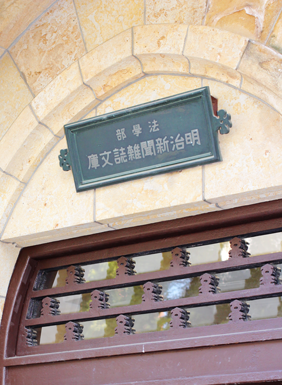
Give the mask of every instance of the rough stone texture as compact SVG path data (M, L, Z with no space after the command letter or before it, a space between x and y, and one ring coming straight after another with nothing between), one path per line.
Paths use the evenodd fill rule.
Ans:
M0 4L0 45L6 48L8 48L15 39L38 17L55 1L53 0L18 0L14 1L6 0L2 0Z
M88 51L89 51L113 37L126 30L134 26L143 24L144 20L144 0L114 0L108 1L98 0L94 1L82 0L75 0L77 10L84 37Z
M183 25L147 25L143 26L134 28L134 53L135 55L151 53L163 53L178 54L182 54L184 43L185 38L187 31L187 26ZM154 37L152 40L152 35Z
M42 125L38 124L29 107L26 108L9 130L0 143L0 167L5 171L14 176L23 182L27 182L37 166L44 156L45 154L58 140L47 128Z
M281 68L282 56L268 48L261 45L250 42L247 47L245 51L238 69L241 72L256 80L262 84L270 89L278 95L282 95L282 85Z
M259 41L264 42L268 35L282 6L282 0L237 0L233 1L219 0L210 0L209 2L207 16L206 14L205 24L210 26L219 28L251 38Z
M189 64L188 59L181 55L171 54L166 54L160 53L162 54L141 54L137 56L142 63L144 73L159 73L157 72L166 73L182 73L189 74Z
M101 72L122 60L127 58L132 55L132 31L128 30L116 36L107 42L89 52L80 59L80 66L84 81L91 86L91 79Z
M4 54L5 50L5 49L0 47L0 57Z
M97 98L102 99L107 97L122 87L138 78L143 77L142 68L140 62L135 57L131 56L121 61L107 69L91 80L91 86L94 91Z
M270 105L282 114L282 99L279 97L262 83L259 82L246 75L243 75L243 79L241 89L246 91L253 95L254 95L261 99Z
M39 120L51 128L56 135L63 135L63 125L70 122L78 120L94 107L97 102L91 89L83 84L79 70L78 63L73 63L70 67L57 76L32 102L33 109Z
M196 57L220 63L234 69L236 68L248 42L246 38L234 34L229 32L223 31L213 28L202 26L190 26L186 43L184 50L184 54L188 57Z
M37 94L64 69L70 65L84 54L85 50L72 0L60 0L38 20L33 24L30 28L11 49L10 51L20 70L24 75L33 92Z
M64 228L92 223L93 222L94 202L94 191L76 193L73 177L71 172L64 172L59 166L58 156L60 149L67 147L66 141L64 137L47 157L37 171L29 183L22 195L10 219L3 235L4 240L18 236L22 236Z
M97 189L96 192L96 217L97 221L113 221L113 218L131 215L135 215L161 209L166 212L167 208L185 204L189 205L197 204L202 201L202 171L201 167L194 168L137 180L106 187ZM167 76L154 76L142 79L116 94L110 98L97 108L97 115L108 112L117 110L189 90L200 87L200 79L188 77Z
M146 0L146 24L152 24L171 23L186 24L201 25L204 18L206 6L206 0Z
M10 280L18 255L20 251L20 248L16 247L13 245L0 242L0 254L1 260L0 283L0 296L6 296L6 294ZM0 314L2 309L1 302L0 303ZM1 314L0 317L1 319Z
M97 115L107 113L154 100L180 93L186 91L201 87L201 80L193 77L176 76L168 75L163 75L161 76L149 76L140 80L115 94L97 107Z
M26 85L20 75L10 56L6 53L0 60L0 90L1 88L0 97L0 140L8 129L12 123L28 103L32 100L32 96Z
M276 50L281 54L282 54L282 11L276 23L268 41L267 44L268 45Z
M12 177L0 171L0 234L2 232L8 217L13 207L21 192L25 185Z
M282 155L280 147L276 144L282 142L282 118L280 114L274 111L266 105L250 96L243 94L239 91L222 84L211 81L204 80L204 85L209 85L211 90L212 95L219 99L219 109L224 109L231 114L233 126L228 135L219 135L220 145L223 161L220 163L205 165L205 198L210 202L221 204L221 200L225 201L235 194L240 194L242 199L247 192L249 199L252 199L250 192L257 196L270 190L282 188Z
M194 75L202 76L206 77L210 77L226 83L231 84L237 87L241 86L240 85L241 79L241 75L235 70L224 65L215 63L207 60L195 58L193 57L189 57L190 65L190 73Z

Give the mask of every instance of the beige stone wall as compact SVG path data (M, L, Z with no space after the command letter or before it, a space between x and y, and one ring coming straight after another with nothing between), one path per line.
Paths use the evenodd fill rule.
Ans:
M282 198L282 99L282 0L238 0L230 2L223 0L95 0L17 0L12 2L5 0L0 5L0 259L1 263L0 284L0 310L3 305L10 277L20 248L24 246L144 224L275 199ZM71 172L63 172L58 163L59 150L66 147L63 128L64 124L197 88L209 85L212 95L219 99L219 107L231 113L233 126L229 135L219 137L223 162L106 187L76 194Z

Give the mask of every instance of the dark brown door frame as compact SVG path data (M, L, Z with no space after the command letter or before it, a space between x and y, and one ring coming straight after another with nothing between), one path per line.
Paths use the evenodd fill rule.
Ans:
M261 321L255 325L236 325L227 332L222 324L220 329L212 328L213 335L202 335L198 332L198 339L193 339L193 332L188 340L177 338L177 331L169 340L161 337L153 343L146 341L142 344L142 337L136 335L136 349L124 343L120 346L100 348L100 354L95 356L95 349L78 350L75 345L69 346L64 353L52 353L35 356L16 356L16 349L21 316L27 291L39 261L66 257L69 264L73 263L80 255L104 250L109 256L113 252L120 255L157 249L161 243L162 248L185 244L192 244L230 237L282 229L282 200L278 200L229 210L221 211L149 225L88 236L26 248L21 251L12 276L5 304L0 333L1 384L43 384L73 384L77 381L86 384L142 383L153 384L211 384L256 383L282 380L282 362L281 353L282 323L280 319ZM156 344L161 344L163 348L156 348Z

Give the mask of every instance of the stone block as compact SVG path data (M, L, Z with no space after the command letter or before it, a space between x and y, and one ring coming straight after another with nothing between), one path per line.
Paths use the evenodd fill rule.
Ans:
M251 94L256 96L264 101L270 105L275 109L282 114L282 99L276 95L273 91L268 88L262 83L261 83L247 75L243 75L243 79L241 89Z
M239 62L248 42L247 38L225 31L217 30L219 29L203 26L190 26L184 50L184 55L189 56L196 57L216 62L235 69Z
M91 84L91 79L101 72L122 60L127 58L132 55L132 30L127 30L111 39L105 43L94 49L85 55L80 59L80 65L83 78L85 83Z
M57 76L40 94L36 96L32 102L32 107L39 120L48 126L57 135L63 135L63 125L73 121L79 120L83 116L89 111L98 103L91 89L83 84L79 70L78 63L73 63L70 67Z
M25 185L14 178L0 171L0 235L3 230L10 213L21 192Z
M0 30L0 45L3 47L8 48L19 35L24 32L24 30L50 6L54 3L54 0L19 0L13 1L5 0L1 2Z
M4 243L0 241L0 256L1 260L0 281L0 296L4 296L5 298L7 291L8 287L18 255L20 251L20 247L15 247L15 245L9 244ZM3 307L4 301L1 301L0 304L0 310L3 310L2 305Z
M159 99L190 90L201 87L201 79L193 77L185 76L161 75L157 76L151 76L145 77L130 85L109 98L107 100L97 107L97 115L100 115L125 108Z
M205 24L214 27L236 33L261 42L265 41L281 8L282 3L281 0L274 1L268 0L235 0L231 2L223 0L213 0L209 2L205 20Z
M180 24L184 24L201 25L204 18L206 7L206 0L146 0L146 23L149 24L175 23Z
M144 0L113 0L106 2L101 0L89 2L88 0L75 0L78 15L88 51L92 50L92 49L133 26L144 24Z
M268 40L267 45L276 50L281 54L282 54L282 13L281 13L274 27L273 31L272 31Z
M218 203L227 197L240 194L243 199L246 193L255 195L259 190L264 189L264 193L282 185L282 155L280 147L276 144L282 142L282 119L281 115L262 102L237 90L231 88L226 85L210 81L204 80L204 85L209 85L212 95L218 98L219 105L219 109L224 109L230 114L233 125L228 135L219 135L220 146L223 162L205 165L205 198L209 201Z
M185 25L149 25L134 27L134 55L153 53L161 53L178 54L182 54L185 39L188 27Z
M72 0L59 0L56 4L45 13L36 21L32 25L25 33L15 44L10 51L21 72L23 73L28 83L35 95L41 91L62 71L68 67L85 53L85 49L78 22L73 2Z
M135 57L131 56L127 58L120 61L114 65L94 77L89 83L94 91L97 98L104 99L129 83L143 76L144 76L140 62Z
M54 230L93 223L94 207L94 191L89 191L76 193L72 172L65 172L59 166L58 156L61 149L68 148L64 137L47 156L36 172L23 193L15 208L6 228L2 238L6 241L16 237L21 237Z
M151 73L180 73L189 74L189 63L186 57L181 55L171 54L164 54L141 54L137 56L139 59L141 61L144 73L150 74Z
M209 61L204 59L200 59L193 57L189 57L190 65L190 73L194 75L213 78L228 84L230 84L236 87L240 87L241 78L241 74L235 70L231 68L221 64Z
M270 89L278 95L282 95L281 59L281 55L270 49L264 46L254 43L250 42L247 47L245 51L240 64L238 70L244 74L254 79Z
M0 117L0 140L6 132L13 122L21 112L28 104L32 99L32 95L29 90L9 55L5 53L0 60L0 86L1 84L0 101L1 110Z
M9 130L0 143L0 166L3 170L19 179L23 182L27 182L39 163L48 151L58 140L45 126L38 124L29 107L27 107Z

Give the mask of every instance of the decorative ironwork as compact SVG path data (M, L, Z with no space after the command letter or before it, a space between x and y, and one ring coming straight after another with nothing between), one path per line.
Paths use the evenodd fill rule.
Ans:
M109 294L106 293L102 291L100 291L96 289L91 294L91 298L92 302L90 304L90 308L92 311L92 312L99 309L108 309L110 306L111 305L107 302L109 298Z
M230 128L232 127L231 119L231 115L229 114L224 110L221 110L217 112L218 120L218 129L220 130L220 134L227 134L230 132Z
M175 329L179 329L186 328L191 326L191 324L189 321L189 319L190 313L184 309L182 309L178 307L175 308L171 310L171 315L170 328Z
M263 266L262 265L261 270L262 276L260 280L260 285L263 286L270 286L280 284L280 278L279 280L281 269L277 267L270 264L267 264Z
M34 328L25 327L26 335L26 345L29 346L36 346L38 345L37 336L37 330L33 329Z
M85 270L80 266L76 266L72 265L67 268L67 272L66 285L80 284L85 282L84 277L83 279Z
M60 155L58 156L59 160L60 167L62 167L64 171L69 171L71 168L71 162L70 155L68 149L63 149L61 150L60 151Z
M60 314L59 305L60 305L60 301L56 300L58 299L47 297L46 297L43 299L42 300L41 317L55 316Z
M230 307L231 311L229 315L229 320L232 322L239 322L246 321L250 320L251 316L249 315L248 314L250 306L250 305L243 301L235 300L230 303Z
M116 271L116 276L133 275L137 274L136 273L134 270L135 265L135 261L130 258L122 256L123 257L118 258L117 261L118 267Z
M203 295L211 294L215 294L220 291L218 287L219 281L218 277L216 277L216 276L206 273L201 276L200 277L201 286L200 286L199 290L199 294L205 294Z
M68 342L73 341L83 340L84 339L83 330L83 326L80 324L75 322L69 321L65 326L65 328L66 332L64 336L64 340Z
M176 247L171 251L172 259L170 262L170 267L172 268L181 267L185 267L190 265L189 261L190 253L185 250L184 248Z
M148 303L149 302L158 302L163 300L163 296L161 295L162 291L162 286L156 283L150 282L146 282L143 286L144 293L142 296L142 302Z
M134 324L135 320L129 316L121 315L120 315L116 318L117 326L115 329L115 334L119 336L121 336L135 334L135 329L133 329Z
M229 258L245 258L250 256L250 253L247 252L249 243L245 241L238 237L234 237L230 242L231 249L229 252Z

